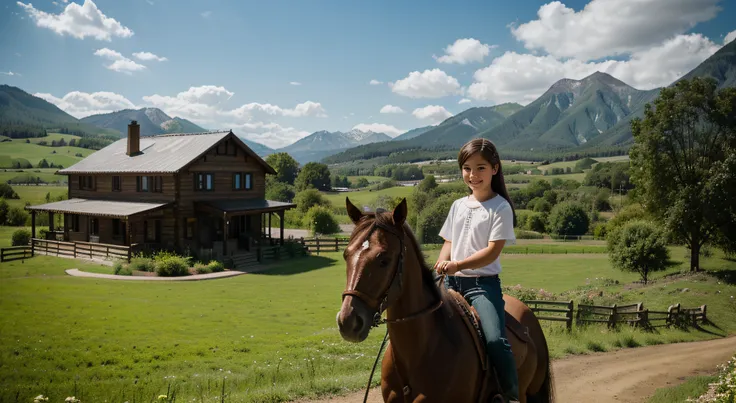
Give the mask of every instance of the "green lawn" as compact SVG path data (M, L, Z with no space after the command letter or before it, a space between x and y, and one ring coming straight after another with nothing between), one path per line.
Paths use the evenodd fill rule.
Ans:
M42 141L46 141L49 145L53 141L58 141L64 139L68 144L74 138L78 142L81 138L80 136L58 133L48 133L48 135L44 137L36 138L32 138L28 140L32 143L38 143ZM13 141L20 142L25 142L26 139L16 139Z
M345 283L345 267L339 251L280 263L269 272L201 282L142 282L99 280L66 276L63 269L74 267L91 271L110 270L72 260L45 257L0 264L0 363L0 401L28 401L40 393L58 402L74 394L85 402L122 401L147 401L173 387L179 401L218 401L224 379L227 401L276 401L358 390L364 386L383 334L383 328L373 331L366 342L357 345L343 341L336 330L335 317ZM503 283L556 292L603 292L603 298L638 299L653 308L681 302L685 306L709 305L709 317L727 333L736 332L736 303L728 297L736 294L733 277L734 263L715 257L703 260L702 267L723 272L721 280L706 275L681 277L657 275L657 281L644 289L638 285L627 291L624 285L637 277L611 269L605 255L504 255ZM564 332L560 324L544 322L553 357L615 348L714 337L703 332L664 330L654 334L624 328L616 331L595 327ZM427 251L431 265L439 250ZM675 258L684 263L681 249Z

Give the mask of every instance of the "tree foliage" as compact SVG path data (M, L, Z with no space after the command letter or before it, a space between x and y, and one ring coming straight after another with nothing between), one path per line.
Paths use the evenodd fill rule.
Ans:
M663 89L653 107L647 104L643 119L636 119L631 123L635 142L631 150L632 178L644 206L656 219L664 223L666 229L674 240L685 243L692 252L690 266L692 271L698 271L700 250L704 244L723 237L723 231L733 227L736 216L736 159L736 88L726 88L718 91L715 80L708 78L696 78L679 82L673 87Z
M642 280L646 285L650 273L666 269L669 258L669 252L663 231L654 224L650 222L640 220L631 221L607 235L607 246L610 260L613 266L623 271L636 272L640 274Z
M279 182L288 183L286 184L294 185L299 168L298 162L289 154L285 152L278 152L267 156L265 160L277 173L274 178Z
M340 228L338 223L328 207L316 205L310 208L305 217L307 228L313 232L313 234L332 234L340 232Z
M331 187L330 172L326 164L315 162L309 162L303 167L296 178L295 183L296 191L299 192L310 187L320 190L329 190Z
M552 209L548 218L548 222L547 226L550 233L558 235L571 235L575 236L584 235L588 230L590 220L584 208L577 203L571 202L564 202L557 205Z

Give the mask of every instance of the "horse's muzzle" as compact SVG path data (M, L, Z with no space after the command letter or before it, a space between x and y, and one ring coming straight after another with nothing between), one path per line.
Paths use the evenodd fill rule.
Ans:
M373 314L373 310L368 307L361 299L348 295L344 299L340 310L337 314L336 319L340 333L344 340L354 342L363 342L367 337L371 328Z

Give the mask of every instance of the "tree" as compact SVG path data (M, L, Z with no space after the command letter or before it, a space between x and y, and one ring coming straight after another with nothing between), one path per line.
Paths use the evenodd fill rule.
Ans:
M579 204L571 202L563 202L555 206L552 210L548 218L548 231L553 234L560 235L583 235L587 232L589 225L589 219L585 209Z
M419 191L427 193L435 189L438 185L434 176L435 175L427 175L418 185L418 187Z
M297 193L310 187L320 190L330 190L330 172L326 164L315 162L308 162L301 170L295 180L295 185Z
M298 211L303 213L307 213L313 206L318 205L329 207L331 207L331 204L320 192L315 189L306 189L296 194L293 201L297 206Z
M275 177L277 181L293 185L297 176L299 165L297 161L289 154L285 152L279 152L267 156L265 160L277 173Z
M265 195L266 199L271 200L285 202L289 202L294 199L295 195L294 188L293 186L283 182L278 181L273 177L267 177L266 184L266 188Z
M0 225L5 225L6 223L9 211L9 206L5 198L1 197L0 198Z
M363 177L360 177L355 185L356 188L363 188L369 186L369 183L367 179Z
M310 208L305 217L307 228L311 230L315 234L333 234L340 231L340 227L329 208L319 205L315 205Z
M630 152L632 181L636 184L636 192L646 209L660 222L675 241L685 243L691 251L690 271L698 271L700 250L703 245L718 239L723 231L733 227L736 216L736 208L733 202L736 198L736 88L727 88L717 91L717 83L708 77L679 81L674 87L664 88L653 104L645 107L644 119L636 119L631 123L635 142Z
M610 261L614 267L624 271L639 273L645 285L651 272L665 270L669 257L669 252L663 231L653 223L640 220L630 222L614 231L607 236L607 246Z

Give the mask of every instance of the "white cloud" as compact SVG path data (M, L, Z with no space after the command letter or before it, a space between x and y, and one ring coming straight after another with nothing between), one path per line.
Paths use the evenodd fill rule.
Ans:
M257 122L255 123L237 124L222 126L231 129L238 135L275 149L281 148L291 144L311 134L310 132L296 129L292 127L284 127L276 123L269 123Z
M413 98L439 98L450 95L461 94L462 88L457 79L448 75L443 71L439 69L433 69L422 72L416 71L412 72L405 78L389 84L393 92L405 96Z
M301 83L296 81L292 81L288 83L291 85L296 86L300 86L303 84Z
M407 131L406 130L402 130L395 127L391 125L379 123L361 123L356 125L351 129L355 130L359 130L365 132L371 131L378 133L383 133L388 135L391 137L395 137Z
M212 16L212 11L205 11L199 14L206 19Z
M489 56L490 49L498 47L495 45L482 44L479 40L472 38L465 38L463 39L457 39L453 44L449 45L445 48L445 55L441 56L442 57L433 56L439 63L452 63L465 64L473 62L482 62L485 56Z
M251 103L243 105L231 111L224 112L224 114L243 118L246 117L254 117L263 119L267 118L271 118L275 116L294 117L327 117L326 112L320 103L309 101L295 105L294 109L282 108L276 105L256 103Z
M668 85L694 68L721 47L700 34L677 35L656 47L633 53L628 60L609 60L598 62L586 62L576 59L561 60L551 56L539 56L509 52L493 60L490 66L476 71L474 75L475 82L468 88L467 93L472 99L492 101L497 103L508 102L528 103L540 96L555 82L564 78L581 79L597 71L605 72L638 89L650 89Z
M730 32L725 36L724 41L724 45L725 45L731 42L735 39L736 39L736 30Z
M10 71L6 72L2 71L0 74L6 75L9 76L22 76L21 74L16 72Z
M685 33L697 24L714 18L721 8L716 5L720 0L591 0L583 10L577 12L557 0L541 6L538 11L538 19L511 28L512 34L530 50L541 49L553 56L561 58L572 57L585 61L598 59L604 57L644 51L651 46L656 46L676 35Z
M371 79L373 80L370 80L369 84L372 85L379 85L383 84L383 82L375 79Z
M89 93L77 91L72 91L60 98L47 93L35 93L34 95L54 104L58 107L76 118L81 118L92 115L97 114L107 113L124 109L135 109L137 108L132 102L122 95L111 92L99 92Z
M133 72L145 69L146 67L124 56L118 52L107 48L102 48L94 52L94 55L110 60L114 62L105 66L108 69L130 75Z
M141 97L150 106L159 107L171 116L178 116L195 121L197 123L213 127L220 119L224 109L222 105L234 95L234 93L221 86L206 85L197 87L191 87L187 90L179 93L175 96L164 96L157 94Z
M132 54L134 55L133 56L140 60L147 61L154 61L152 60L163 62L161 61L165 61L169 60L165 57L160 57L150 52L136 52Z
M380 109L380 113L387 114L399 114L406 113L400 107L387 104Z
M450 117L454 115L446 110L443 106L435 105L429 105L422 108L418 108L413 111L412 115L419 119L429 121L433 124L437 124Z
M103 14L92 0L85 0L82 6L75 3L68 4L60 14L47 13L34 8L32 3L26 4L19 1L16 3L24 9L35 21L37 26L50 29L60 35L68 35L80 39L87 37L92 37L98 40L110 41L113 36L126 38L134 35L133 31L126 27L116 20Z
M471 103L472 101L470 99L464 98L459 101L458 100L458 104L462 104Z

